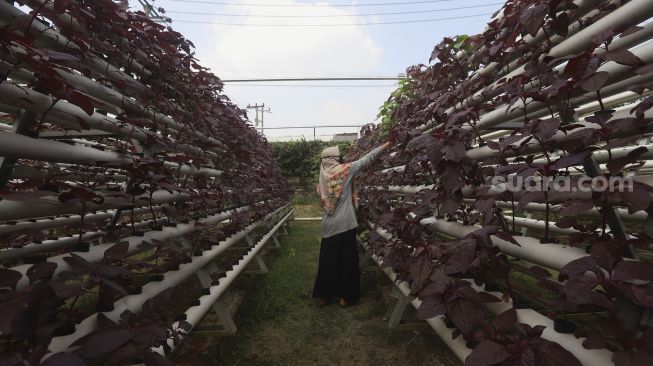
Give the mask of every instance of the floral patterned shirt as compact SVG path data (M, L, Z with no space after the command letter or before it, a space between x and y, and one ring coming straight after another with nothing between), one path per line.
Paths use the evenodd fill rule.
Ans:
M349 164L349 169L343 169L336 179L329 180L329 199L322 202L324 210L321 233L322 238L327 238L348 231L357 227L358 223L356 217L357 198L355 196L353 187L355 176L375 159L386 147L380 146L358 160ZM338 197L338 199L331 203L334 197Z

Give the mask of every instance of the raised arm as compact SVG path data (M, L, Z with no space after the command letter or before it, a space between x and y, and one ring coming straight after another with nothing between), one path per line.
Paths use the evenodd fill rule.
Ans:
M354 175L358 174L359 172L371 163L377 158L378 158L383 151L391 144L389 143L384 143L384 144L374 149L367 154L363 157L356 161L352 163L351 170L351 174Z

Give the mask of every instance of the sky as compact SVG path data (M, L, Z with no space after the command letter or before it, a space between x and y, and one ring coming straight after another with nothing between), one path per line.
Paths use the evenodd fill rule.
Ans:
M358 1L336 0L149 0L157 8L162 7L173 21L171 26L196 45L196 57L222 79L259 79L263 78L400 76L410 65L427 64L433 47L446 36L480 33L492 15L504 2L493 0L362 0ZM353 125L358 126L375 121L379 108L394 89L395 81L276 82L226 83L225 92L239 107L263 103L271 111L263 116L265 128L298 126ZM304 137L312 140L314 129L271 129L263 131L270 140ZM347 128L319 128L314 131L318 138L329 139L335 133L358 132L359 127ZM433 21L396 24L372 24L423 20L438 19ZM129 0L134 10L142 9L137 0ZM254 111L250 109L249 118L254 121Z

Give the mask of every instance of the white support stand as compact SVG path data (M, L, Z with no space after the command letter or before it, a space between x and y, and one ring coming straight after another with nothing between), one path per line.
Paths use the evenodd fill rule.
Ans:
M528 229L527 227L523 227L521 230L521 232L522 236L526 236ZM530 219L532 218L532 214L533 213L529 212L526 214L526 218Z
M272 237L272 238L274 242L274 246L271 248L280 249L282 248L277 236L277 233L275 233Z
M213 281L212 279L210 270L206 267L204 267L196 272L196 274L203 288L207 288L211 287Z
M184 249L188 249L188 250L192 248L192 243L191 245L190 241L185 238L182 237L177 240L181 244Z
M244 271L245 274L265 274L269 272L268 268L263 259L262 254L258 253L255 257L256 269L255 269Z
M222 324L222 328L218 328L213 326L196 327L192 334L196 335L231 335L236 333L237 327L231 315L224 302L225 297L228 297L228 292L222 296L212 305L212 309ZM216 271L217 268L213 262L205 267L196 272L198 278L203 288L210 288L212 283L211 272L214 267Z
M398 329L406 309L406 307L412 302L394 285L390 295L397 299L391 315L389 320L388 329L394 330Z
M246 239L247 242L249 247L253 247L256 243L256 237L254 233L249 233L251 234L247 234Z
M218 270L218 268L215 262L211 262L205 267L207 271L211 274L213 274L217 272Z
M237 327L231 315L224 302L224 296L217 300L212 307L213 310L219 318L222 324L223 328L223 332L229 335L234 335L237 331Z
M364 255L359 256L359 267L362 273L363 272L378 272L382 271L381 267L370 262L371 258L365 247L358 238L357 240L357 245L358 245L363 249L364 253Z

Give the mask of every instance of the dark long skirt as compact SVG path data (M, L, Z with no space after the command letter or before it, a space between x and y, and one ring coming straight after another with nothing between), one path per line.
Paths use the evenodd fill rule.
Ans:
M321 298L325 299L342 298L351 303L355 303L359 300L360 292L360 278L359 259L356 241L356 228L327 238L322 238L321 243L318 271L313 291L313 298Z

